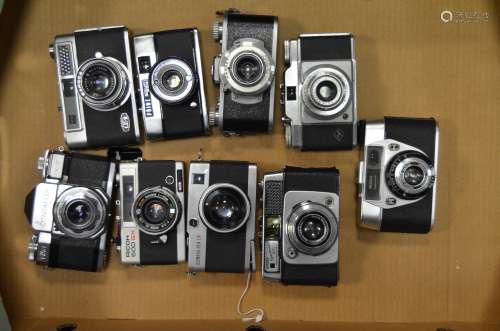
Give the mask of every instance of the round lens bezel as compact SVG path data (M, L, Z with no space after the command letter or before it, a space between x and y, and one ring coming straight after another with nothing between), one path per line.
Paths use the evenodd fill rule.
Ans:
M234 80L239 84L246 86L255 86L263 79L265 72L264 60L254 52L245 52L237 55L232 61L231 66L230 72ZM238 67L243 60L249 58L256 61L259 67L260 71L256 78L251 81L246 81L241 78L239 72Z
M309 201L305 201L294 206L285 226L285 234L294 248L307 255L312 255L314 256L323 254L331 248L337 239L338 233L338 221L332 210L321 204ZM303 222L310 214L315 214L322 215L323 219L329 222L328 229L319 240L315 240L317 246L305 243L309 240L304 240L303 235L299 234L298 228L301 222Z
M112 111L122 106L129 98L131 93L132 79L127 67L119 61L110 57L102 57L98 58L91 58L82 63L77 72L76 79L76 87L79 95L84 103L93 109L100 111ZM87 93L86 89L84 87L84 79L89 70L98 66L105 67L112 73L115 79L113 91L106 96L97 98Z
M407 200L417 199L427 194L433 187L435 179L435 172L433 164L427 156L422 153L415 151L405 151L395 155L389 162L386 171L386 183L390 191L398 197ZM404 174L407 169L415 166L421 169L424 176L423 180L415 186L405 181Z
M258 95L268 89L274 81L276 66L273 58L264 46L264 44L261 40L250 38L242 38L235 41L230 49L223 53L220 60L220 64L218 69L224 89L228 89L237 94L252 96ZM251 84L247 84L240 81L234 72L236 60L247 56L255 57L261 64L261 74L258 80Z
M345 110L351 99L351 83L344 72L338 68L331 66L319 66L310 69L304 76L305 78L301 87L302 99L306 106L306 109L314 115L322 118L327 117L333 117L337 116ZM319 86L326 82L333 84L336 88L336 94L334 98L330 100L324 100L322 97L318 96L318 90Z
M176 104L182 102L192 95L195 89L196 82L196 78L192 69L185 61L175 58L168 58L155 64L150 75L150 82L151 89L155 96L167 104ZM163 84L165 75L173 71L177 72L181 78L182 82L181 86L173 91Z
M300 241L306 245L306 246L313 247L321 246L328 238L331 232L330 229L330 225L328 221L324 215L316 212L310 212L312 213L307 213L301 216L301 218L297 221L295 230ZM322 236L317 239L313 240L306 237L303 232L303 226L307 219L311 216L318 220L322 223L323 227L323 232Z
M243 227L248 222L250 215L251 209L251 205L249 200L247 196L244 191L235 185L227 183L221 183L212 185L205 190L202 195L200 199L199 206L199 213L204 224L207 227L213 231L220 233L229 233L237 231ZM227 189L239 194L245 204L245 214L242 220L238 224L237 226L233 228L223 229L212 224L211 220L208 217L205 212L205 204L208 197L214 192L223 189Z
M175 227L182 215L182 205L176 194L166 187L160 186L153 187L142 190L135 198L131 208L131 214L133 219L139 227L142 232L153 235L160 235L169 231ZM168 217L163 221L156 223L151 222L144 214L144 208L153 200L159 200L168 208L171 204L175 209L175 216L172 221Z
M54 219L58 230L71 237L78 238L94 238L101 234L104 230L107 217L107 205L103 194L93 189L78 186L74 186L67 189L58 196L54 206ZM70 206L78 202L84 202L90 209L90 218L84 223L80 225L76 224L68 219L67 215L67 211Z

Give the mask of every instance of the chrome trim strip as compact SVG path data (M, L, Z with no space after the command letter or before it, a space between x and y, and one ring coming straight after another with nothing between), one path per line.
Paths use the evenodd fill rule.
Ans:
M205 92L202 61L200 44L199 39L199 33L197 28L193 29L195 49L195 57L197 69L198 78L199 82L199 87L202 105L202 112L204 129L205 133L208 133L209 129L207 104Z
M434 159L434 169L435 179L432 193L433 195L432 202L431 221L431 225L430 229L432 229L435 223L435 219L437 206L437 194L438 176L439 178L438 171L439 152L440 130L438 124L436 120L435 146Z

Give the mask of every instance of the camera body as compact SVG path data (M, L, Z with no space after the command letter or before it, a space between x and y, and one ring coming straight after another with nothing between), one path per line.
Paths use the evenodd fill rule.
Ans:
M383 121L367 122L364 126L364 143L362 159L359 165L359 175L358 182L361 207L359 225L365 228L381 231L393 232L426 233L430 231L435 222L435 216L437 192L437 174L439 143L439 131L436 121L432 118L417 118L385 117Z
M186 250L185 235L184 188L184 167L183 162L166 160L156 161L139 159L132 161L121 161L119 167L119 185L117 205L117 218L119 226L119 238L117 247L120 252L122 263L141 265L175 264L185 261Z
M278 19L274 16L245 15L233 10L229 10L224 13L222 22L218 21L213 24L213 38L221 43L221 53L214 58L212 69L212 77L215 84L220 86L219 101L216 109L209 112L209 123L220 127L223 132L229 135L247 132L272 132L274 107L276 58L277 48Z
M298 39L284 41L284 48L286 69L284 75L284 83L281 87L281 102L284 106L284 115L282 119L285 129L285 135L287 146L307 150L348 150L357 145L357 123L356 66L354 42L354 37L348 33L329 33L327 34L301 34Z
M208 132L208 116L202 68L198 29L192 28L157 32L150 34L141 35L134 38L135 54L135 61L138 77L142 115L146 134L148 138L179 138L204 135Z
M189 190L187 223L188 243L188 267L191 272L205 271L212 272L227 272L238 273L255 271L255 219L257 166L248 162L232 161L192 161L190 165L189 178Z
M72 34L56 36L54 43L49 46L49 54L54 58L57 68L57 78L60 96L60 110L63 116L65 142L71 148L89 148L125 145L139 143L141 139L134 88L129 35L126 27L118 26L77 30Z
M48 150L39 160L38 167L43 172L43 181L32 190L26 198L25 213L35 233L28 245L28 259L46 267L62 268L86 271L99 271L104 268L107 258L107 237L110 220L109 208L113 190L116 168L114 163L103 157L93 156Z
M264 176L263 185L263 227L262 250L262 270L263 278L269 280L278 280L287 285L314 285L333 286L337 284L339 277L339 224L340 218L339 173L336 168L305 168L287 167L281 172L269 173Z

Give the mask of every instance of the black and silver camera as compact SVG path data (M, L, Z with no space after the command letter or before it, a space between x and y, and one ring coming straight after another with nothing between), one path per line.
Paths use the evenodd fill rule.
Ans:
M60 95L60 110L63 114L65 142L71 148L89 148L133 144L140 142L140 130L133 81L132 64L129 35L127 28L120 26L78 30L71 34L56 36L54 43L49 46L49 54L55 59L57 67L57 78Z
M189 241L188 266L191 272L203 271L216 272L244 272L255 271L255 219L257 166L248 162L230 161L194 161L190 163L189 180L189 190L187 223L188 243Z
M143 160L140 158L132 161L121 161L119 165L119 185L117 205L117 218L119 226L119 238L117 247L121 253L121 262L128 264L146 265L173 264L185 261L186 250L185 235L184 192L184 167L183 162L166 160L156 161Z
M289 147L300 148L304 150L345 150L352 149L357 143L357 112L356 89L356 65L354 43L354 37L347 33L330 33L328 34L301 34L298 39L284 41L285 63L288 67L284 75L284 83L281 87L281 102L284 106L284 116L282 120L284 124L286 142Z
M209 121L212 126L217 125L227 134L236 134L244 132L272 132L274 107L276 58L278 23L277 17L272 16L245 15L233 10L228 10L223 15L223 21L215 22L213 28L213 38L221 43L221 54L215 57L212 68L212 76L214 83L220 85L219 103L216 109L209 112Z
M339 186L339 171L335 168L305 168L287 167L281 172L271 173L264 175L263 186L263 227L262 250L262 273L264 278L270 280L279 280L285 284L294 285L317 285L332 286L337 284L339 277L339 209L340 205Z
M359 226L374 230L392 232L427 233L435 223L438 155L439 147L439 131L436 121L432 118L413 118L385 117L383 121L366 122L364 129L364 143L362 160L359 165L359 177L358 181L361 204L361 215L359 221Z
M34 188L26 197L25 210L26 215L35 233L28 246L28 259L44 266L89 271L99 271L104 268L107 258L107 240L108 226L110 222L110 200L112 196L116 169L115 164L103 157L49 150L39 159L38 168L43 172L43 181Z
M139 84L142 114L146 135L150 138L178 138L205 135L208 130L208 118L201 59L201 54L198 33L198 29L180 29L136 36L134 39L135 55Z

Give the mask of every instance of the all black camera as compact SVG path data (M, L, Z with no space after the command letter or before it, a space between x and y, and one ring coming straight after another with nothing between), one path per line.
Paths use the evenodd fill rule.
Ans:
M270 280L279 280L284 284L333 286L337 284L339 277L339 228L340 216L339 173L336 168L305 168L287 167L281 172L271 173L264 175L263 186L263 227L262 250L262 273L264 278Z
M214 83L220 85L219 103L216 109L209 112L209 119L210 125L217 125L227 134L238 134L244 132L272 132L273 122L275 87L275 81L278 23L277 17L273 16L243 15L233 9L223 13L223 22L217 21L213 27L213 38L221 43L221 54L215 57L212 68L212 75Z
M135 57L138 75L142 115L147 137L152 138L178 138L205 135L208 131L208 120L198 30L192 28L158 32L134 37Z
M106 147L139 143L141 138L134 89L131 53L129 35L127 28L120 26L77 30L72 34L56 36L53 44L49 46L49 53L55 59L57 67L57 77L60 96L60 109L63 115L64 125L64 135L66 143L70 148L85 148Z
M86 271L99 271L104 268L107 258L107 237L110 220L110 202L112 197L116 168L114 163L103 157L49 150L39 159L38 168L43 172L43 181L34 188L27 196L25 206L25 213L35 233L28 247L28 259L38 264L49 267L72 269Z
M391 232L426 233L431 230L435 222L437 190L437 177L439 142L439 130L436 121L432 118L419 118L385 117L383 121L368 122L364 125L363 146L363 155L359 167L359 192L361 207L361 213L359 221L360 226L368 229Z

